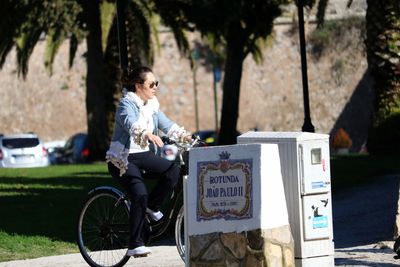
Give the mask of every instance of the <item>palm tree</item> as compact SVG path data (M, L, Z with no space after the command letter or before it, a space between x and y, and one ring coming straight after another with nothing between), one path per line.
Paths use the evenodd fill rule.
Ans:
M118 95L120 72L118 68L118 56L116 37L115 9L114 3L100 0L80 0L76 1L58 0L25 1L21 0L5 0L0 2L0 17L0 67L2 67L11 48L16 47L17 55L18 74L25 78L28 71L29 59L34 48L41 38L46 38L46 47L45 64L51 74L54 57L61 43L68 39L70 43L70 57L69 62L71 67L79 42L86 40L87 48L86 102L88 133L92 159L103 159L112 128L112 120L115 108L112 99ZM147 63L152 63L151 53L150 30L149 18L151 10L145 6L146 1L130 1L127 10L127 27L131 29L128 38L128 45L132 52L129 60L132 64ZM105 17L111 17L111 24L104 20ZM135 38L136 34L141 38Z
M210 0L206 1L194 0L190 1L184 0L155 0L155 4L158 11L166 24L174 28L181 27L190 30L198 30L205 36L211 36L216 44L224 44L226 51L225 72L223 86L223 100L222 107L221 124L219 136L219 144L232 144L236 142L236 129L239 112L240 83L242 74L243 62L247 55L252 54L256 60L260 60L262 56L260 44L271 34L273 27L273 22L281 13L280 6L290 2L286 0L240 0L236 1L224 0Z
M39 1L7 0L0 3L0 14L2 19L0 21L0 60L0 66L2 67L8 54L15 45L17 53L18 74L25 77L28 71L28 62L33 49L37 43L42 37L46 37L47 46L46 49L45 64L50 73L54 56L61 43L69 37L71 48L71 56L75 55L78 42L84 38L85 32L78 18L82 12L82 7L74 1ZM64 12L68 9L68 13Z
M365 41L366 45L368 66L370 72L374 80L375 99L374 112L367 145L369 151L373 153L376 152L392 150L393 151L400 149L400 134L399 130L400 120L400 2L397 0L389 0L385 1L375 0L367 0L366 27L367 37ZM328 0L319 0L318 15L319 26L321 27L324 20L324 16ZM348 7L352 4L353 0L348 0Z
M367 40L366 38L367 56L369 69L375 81L375 110L372 125L369 136L368 145L369 152L374 152L400 149L400 125L400 24L400 2L397 0L388 0L383 2L376 0L367 0L368 7L366 17Z

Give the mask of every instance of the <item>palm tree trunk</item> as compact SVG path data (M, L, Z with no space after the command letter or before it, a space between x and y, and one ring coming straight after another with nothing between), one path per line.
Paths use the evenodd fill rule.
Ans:
M400 20L400 5L398 0L389 0L385 1L375 0L367 0L368 5L366 17L367 31L367 55L369 67L375 80L376 98L376 115L377 123L391 113L390 109L400 104L395 102L400 100Z
M367 34L367 38L366 42L368 65L375 82L374 86L375 90L375 108L373 120L369 135L368 145L368 149L372 152L392 147L390 139L397 139L396 137L388 138L385 134L395 131L397 126L392 130L382 126L386 124L388 120L392 121L393 114L397 113L399 117L400 112L400 12L399 0L389 0L385 1L375 0L367 0L367 12L366 16Z
M218 140L218 144L223 145L236 144L236 129L238 117L240 94L240 87L243 65L245 54L244 49L247 38L239 24L238 27L231 26L227 41L227 56L225 66L225 73L223 87L223 98L221 120L221 126Z
M83 1L84 13L86 17L87 27L89 32L86 39L87 43L87 70L86 85L87 87L86 100L88 133L89 147L91 152L90 157L93 160L103 160L107 146L106 142L107 138L107 127L105 112L105 97L104 92L106 83L104 74L105 70L103 60L101 22L100 17L100 5L99 0L91 0L89 1Z

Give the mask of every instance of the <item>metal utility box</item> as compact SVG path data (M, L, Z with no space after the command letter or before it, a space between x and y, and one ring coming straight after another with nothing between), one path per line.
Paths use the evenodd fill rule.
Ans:
M296 266L310 266L321 267L334 266L334 249L332 219L331 187L329 141L329 135L301 132L248 132L237 137L237 144L260 143L269 143L278 144L285 195L289 216L289 221L295 244L295 254Z

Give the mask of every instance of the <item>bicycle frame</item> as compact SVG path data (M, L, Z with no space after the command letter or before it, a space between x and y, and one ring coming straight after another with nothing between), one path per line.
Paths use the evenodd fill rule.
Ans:
M172 221L175 211L179 211L180 207L179 202L180 198L183 194L182 181L183 177L180 177L180 180L177 185L172 192L171 196L166 207L164 218L157 222L153 222L148 219L146 220L147 226L148 224L150 230L148 239L147 243L149 243L154 239L160 236L165 233ZM126 203L129 210L130 206L130 200L128 196L121 191L114 187L110 186L101 186L93 189L87 194L90 195L96 191L105 190L109 190L115 193L120 196L118 200L115 204L117 207L122 201Z
M182 197L183 195L183 190L182 181L183 177L180 177L180 180L179 180L177 185L174 189L168 202L166 213L163 217L166 217L159 222L151 223L150 225L151 229L150 234L150 238L149 242L151 242L151 240L160 236L167 230L173 218L175 211L178 210L179 212L180 207L178 204L181 195Z

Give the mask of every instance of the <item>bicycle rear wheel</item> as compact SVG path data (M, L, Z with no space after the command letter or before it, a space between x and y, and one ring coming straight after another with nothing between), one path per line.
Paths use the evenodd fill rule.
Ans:
M185 244L184 225L184 207L182 206L177 216L175 226L175 239L178 252L182 260L185 262Z
M83 257L88 264L93 267L122 267L129 259L126 254L129 237L129 209L127 204L120 194L110 188L105 190L104 188L95 190L89 194L87 201L84 204L79 217L78 224L78 243L79 249Z

